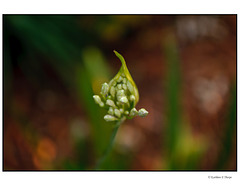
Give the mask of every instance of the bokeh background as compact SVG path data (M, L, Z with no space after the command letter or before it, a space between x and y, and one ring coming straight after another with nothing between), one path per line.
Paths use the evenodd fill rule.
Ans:
M113 150L99 170L236 170L236 15L3 15L3 102L3 170L93 170L97 161L101 157L109 142L113 125L104 121L103 116L107 112L94 103L92 96L100 92L101 84L110 80L118 71L120 67L120 62L113 52L114 49L123 55L127 63L129 70L139 89L140 99L137 108L146 108L150 114L144 118L136 117L123 123L118 132Z

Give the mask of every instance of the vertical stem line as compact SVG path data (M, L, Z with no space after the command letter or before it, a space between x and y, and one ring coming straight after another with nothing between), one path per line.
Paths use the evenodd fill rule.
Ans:
M104 161L105 161L112 149L116 135L118 130L120 126L125 120L127 118L123 117L121 120L117 121L114 128L113 129L112 134L110 140L110 142L108 146L103 154L103 155L98 161L95 167L95 170L98 170Z
M180 63L177 45L175 33L171 30L169 30L163 42L163 47L165 55L166 61L167 72L166 77L166 103L167 119L167 123L165 141L166 145L168 148L166 152L166 156L168 160L168 169L175 169L179 166L176 162L177 159L175 153L176 149L176 145L179 137L179 133L182 129L181 122L181 107L180 103L181 95L181 78Z

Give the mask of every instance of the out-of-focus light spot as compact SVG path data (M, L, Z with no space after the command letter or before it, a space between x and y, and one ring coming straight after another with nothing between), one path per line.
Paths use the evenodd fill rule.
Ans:
M179 137L177 141L176 148L174 155L173 155L177 162L180 166L184 167L191 162L192 163L196 163L196 162L201 160L202 156L206 151L209 147L209 140L206 136L199 134L195 134L193 133L189 124L184 124L182 128L180 129L179 133Z
M225 37L228 33L226 28L225 26L217 17L213 16L185 16L183 17L179 17L177 20L177 32L180 39L184 42L197 40L199 38L207 37L215 39L221 39Z
M217 112L221 107L224 102L224 97L227 93L229 89L229 84L226 77L224 76L217 76L210 80L209 80L203 77L198 78L194 83L193 86L193 93L197 100L198 100L198 104L200 108L204 111L209 114L213 114Z
M85 139L89 134L89 129L87 123L83 120L79 118L75 118L77 119L73 119L70 124L70 133L74 140L77 141Z
M121 128L121 130L119 130L116 141L116 149L121 152L124 153L132 152L137 150L143 142L144 138L144 137L143 133L139 130L137 129L126 125Z
M54 142L50 139L46 137L40 139L36 149L36 151L35 155L33 159L34 163L39 169L43 169L46 168L51 167L51 162L56 158L57 152L56 146Z

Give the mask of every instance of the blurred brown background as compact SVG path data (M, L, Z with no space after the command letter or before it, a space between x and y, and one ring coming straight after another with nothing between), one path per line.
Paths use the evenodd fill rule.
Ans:
M81 15L3 15L3 71L4 75L3 140L3 170L92 170L97 160L102 154L108 143L111 133L112 126L104 121L103 116L105 112L95 104L92 98L92 94L98 94L102 83L111 79L120 67L120 63L113 52L114 49L123 55L127 63L128 68L139 90L140 98L137 108L146 108L150 114L144 118L137 117L127 121L120 127L112 153L101 168L103 170L236 170L236 15Z

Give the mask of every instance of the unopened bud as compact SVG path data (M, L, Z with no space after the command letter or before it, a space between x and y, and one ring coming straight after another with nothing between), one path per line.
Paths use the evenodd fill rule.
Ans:
M115 102L114 104L113 100L109 99L106 101L106 105L110 106L111 107L116 107Z
M121 97L119 100L121 103L127 103L128 101L128 100L126 96Z
M117 87L120 91L122 88L122 84L118 84Z
M100 97L98 95L94 95L93 98L95 102L95 103L100 104L102 102Z
M134 108L139 100L139 95L137 87L129 72L124 59L123 56L116 51L114 50L115 55L119 58L122 64L121 68L112 80L110 80L109 84L107 83L103 83L101 89L100 96L96 95L93 96L94 101L101 107L102 107L108 110L108 114L103 117L107 121L121 121L121 119L131 118L138 115L142 117L146 116L149 113L144 109L143 108L138 111Z
M118 109L114 109L115 116L116 115L119 119L121 117L121 113Z
M111 115L105 115L104 118L107 122L111 121L115 121L119 119Z
M130 92L133 93L133 88L132 84L128 81L127 82L127 87Z
M138 113L139 112L135 109L137 108L133 108L130 112L130 117L136 116Z
M135 96L133 95L130 96L130 101L135 101Z
M102 102L101 101L99 105L101 106L99 107L104 107L104 103Z
M122 84L122 88L125 90L127 90L127 88L126 84Z
M113 98L115 97L115 92L116 92L114 87L112 86L110 89L110 93Z
M110 107L108 111L108 114L113 115L114 113L114 111L112 107Z
M144 117L147 115L148 115L148 111L147 111L143 108L139 110L138 113L139 116Z
M122 113L125 111L123 110L125 109L121 108L118 110Z
M119 97L125 96L124 90L118 90L117 92L117 96L121 96Z
M108 99L106 102L106 105L113 107L116 107L115 103L111 100Z
M109 85L106 83L105 82L102 86L101 93L105 98L108 94L109 89Z

